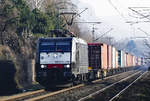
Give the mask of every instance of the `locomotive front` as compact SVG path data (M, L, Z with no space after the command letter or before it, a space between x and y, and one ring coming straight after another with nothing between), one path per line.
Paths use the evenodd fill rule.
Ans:
M65 83L66 81L70 81L72 77L71 66L71 56L72 38L54 38L46 39L42 38L44 39L39 39L38 46L37 56L36 67L36 79L40 84L44 86L60 84L61 83Z

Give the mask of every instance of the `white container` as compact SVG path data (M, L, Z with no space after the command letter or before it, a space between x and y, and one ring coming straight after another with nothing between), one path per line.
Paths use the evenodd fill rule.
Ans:
M113 46L112 48L112 67L115 68L116 68L116 50Z
M125 52L123 51L121 51L121 67L124 68L125 66Z

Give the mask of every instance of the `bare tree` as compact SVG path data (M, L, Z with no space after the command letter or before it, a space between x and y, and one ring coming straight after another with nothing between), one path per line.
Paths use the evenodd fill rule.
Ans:
M42 6L45 0L26 0L27 3L31 9L36 9L34 8L41 9Z
M50 5L52 5L56 7L58 3L61 4L59 3L63 4L62 3L68 4L65 2L71 1L69 0L60 0L62 1L58 0L26 0L27 3L31 9L35 9L36 8L42 11L45 11L45 7L46 8ZM67 7L67 6L66 5L66 7Z

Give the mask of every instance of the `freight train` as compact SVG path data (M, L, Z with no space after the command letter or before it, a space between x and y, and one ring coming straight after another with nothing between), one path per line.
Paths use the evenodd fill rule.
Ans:
M82 39L73 37L59 37L55 38L40 38L38 41L37 50L37 54L35 70L36 70L36 79L39 83L47 88L52 87L56 85L70 83L68 82L75 84L81 82L87 82L91 81L95 79L101 78L102 71L104 72L104 76L108 75L107 74L107 71L112 70L116 70L122 68L126 68L133 67L139 65L141 65L141 58L137 58L134 56L128 53L126 53L120 50L119 51L115 49L115 47L102 43L88 43Z

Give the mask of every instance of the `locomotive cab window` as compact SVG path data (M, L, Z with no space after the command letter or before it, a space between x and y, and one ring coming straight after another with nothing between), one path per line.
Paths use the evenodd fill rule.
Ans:
M71 43L69 42L42 42L40 45L40 51L47 52L56 52L54 51L61 52L70 52L71 50Z
M68 52L71 51L71 43L69 42L56 42L56 51L64 52Z
M55 51L55 43L53 42L44 42L40 44L40 51Z

